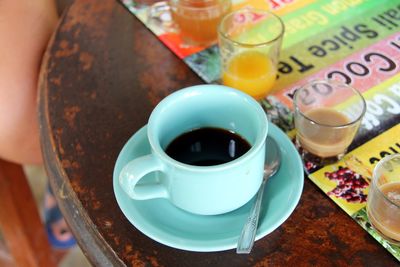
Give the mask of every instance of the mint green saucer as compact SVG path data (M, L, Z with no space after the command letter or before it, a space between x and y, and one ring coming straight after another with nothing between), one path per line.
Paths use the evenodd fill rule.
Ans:
M184 250L205 252L226 250L235 248L238 240L239 235L249 213L252 200L242 207L232 212L220 215L210 216L204 216L191 214L177 208L165 199L144 200L140 201L131 199L122 189L118 181L119 174L123 166L132 159L150 153L150 147L146 135L146 125L133 135L124 146L118 157L114 170L113 178L114 192L119 206L126 217L134 226L144 234L156 241L168 246ZM276 140L281 149L282 165L274 177L269 180L265 190L256 238L257 240L272 232L288 218L295 208L300 198L303 187L304 178L302 162L297 151L285 133L270 122L268 134Z

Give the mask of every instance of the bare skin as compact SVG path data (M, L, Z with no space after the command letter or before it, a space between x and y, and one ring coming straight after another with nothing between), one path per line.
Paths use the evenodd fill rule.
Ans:
M46 48L49 39L56 25L58 17L54 0L0 0L0 107L0 158L22 164L42 164L42 159L39 140L39 128L37 114L37 87L39 72L43 54Z

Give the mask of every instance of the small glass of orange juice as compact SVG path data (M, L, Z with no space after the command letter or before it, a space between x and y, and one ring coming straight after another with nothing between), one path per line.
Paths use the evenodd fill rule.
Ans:
M280 18L272 13L264 10L245 8L233 12L226 15L219 24L218 33L219 46L221 61L221 79L223 84L243 91L258 100L265 98L273 89L277 74L277 68L282 41L284 33L284 24Z

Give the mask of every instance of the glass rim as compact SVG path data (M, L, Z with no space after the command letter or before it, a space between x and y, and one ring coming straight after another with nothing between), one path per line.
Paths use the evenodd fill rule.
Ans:
M252 48L253 47L260 47L268 45L275 42L281 38L283 37L285 30L285 26L281 18L277 15L272 12L265 10L254 8L247 7L232 11L227 14L222 18L217 27L218 35L224 39L229 41L236 45L244 47ZM270 40L262 42L255 44L251 44L243 42L236 41L229 37L222 29L223 22L233 15L237 13L248 13L251 12L255 12L260 13L267 14L272 17L278 21L280 26L281 26L281 30L278 35L273 38Z
M355 88L347 84L343 83L341 83L335 80L331 80L315 79L302 86L298 89L296 91L293 98L293 103L295 112L297 111L300 115L309 121L313 124L328 128L333 128L337 129L346 128L360 121L366 112L367 106L366 107L366 102L360 91L359 91ZM351 121L345 124L337 125L330 125L322 123L317 122L306 115L302 112L297 104L296 104L298 96L300 91L308 86L318 83L333 83L350 89L355 93L354 95L359 97L361 99L362 107L362 112L360 112L359 116L354 119Z
M220 7L220 4L226 5L227 4L232 5L231 0L219 0L216 2L213 0L203 0L200 2L215 2L215 4L214 5L199 7L195 7L188 5L182 4L181 1L176 0L170 2L171 4L172 5L181 7L188 11L197 11L202 10L215 9Z
M384 194L383 193L377 185L377 174L378 170L382 167L382 165L389 161L390 161L394 158L400 157L400 153L394 153L396 154L388 155L386 156L379 161L375 167L373 171L372 180L372 186L374 186L382 197L391 204L397 207L398 208L400 208L400 204L396 203L391 200Z

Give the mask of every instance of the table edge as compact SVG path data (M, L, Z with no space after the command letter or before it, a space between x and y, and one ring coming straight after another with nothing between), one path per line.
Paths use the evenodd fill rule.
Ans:
M96 227L83 207L72 187L71 183L66 181L68 178L56 153L56 148L54 136L50 134L51 126L48 111L48 102L46 97L49 90L48 72L51 60L51 50L55 42L60 27L66 19L68 12L73 4L63 12L63 13L45 51L40 71L38 86L37 103L38 101L38 115L40 136L40 140L44 166L53 192L60 192L55 194L58 204L80 247L92 265L97 266L126 266L123 262L116 254L111 252L112 250L100 234L96 231ZM73 219L78 212L83 219L85 223L79 222ZM67 205L65 199L68 199L70 205Z

